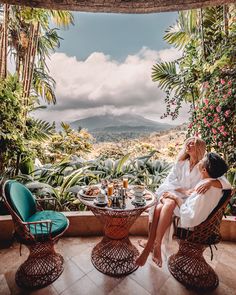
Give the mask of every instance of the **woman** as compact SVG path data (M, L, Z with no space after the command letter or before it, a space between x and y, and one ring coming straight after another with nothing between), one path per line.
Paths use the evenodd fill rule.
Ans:
M198 225L206 219L218 203L222 196L222 188L217 188L212 186L205 194L198 194L196 190L192 192L190 196L185 201L180 197L173 193L166 192L163 194L161 203L157 205L155 210L152 224L149 238L146 247L135 263L140 266L144 265L153 246L153 259L160 268L162 266L161 247L162 238L164 233L171 221L173 213L179 217L181 227L188 228L192 228ZM198 166L201 177L201 181L197 185L197 187L210 179L222 176L227 170L227 166L224 160L218 155L214 153L208 153L200 162ZM227 189L231 188L229 183ZM168 207L168 210L164 209Z
M191 137L186 140L182 149L177 158L177 162L176 162L171 171L164 182L159 188L156 193L160 201L161 198L162 202L161 206L162 213L159 217L164 225L162 231L158 233L161 242L164 234L171 223L172 219L170 214L167 212L173 212L176 204L173 200L166 198L162 198L163 194L168 193L173 193L184 200L190 195L194 188L201 179L201 175L198 168L198 164L200 160L204 157L206 150L206 146L205 142L201 139L197 137ZM205 183L199 186L196 190L198 194L204 193L212 186L219 188L223 188L228 187L228 181L223 177L220 178L206 181ZM159 214L158 210L161 208L157 207L150 210L149 217L150 225L149 223L149 228L156 228L158 224L151 224L155 210L158 211L154 214ZM154 261L161 267L162 261L160 253L160 249L154 249ZM140 256L141 258L137 260L137 264L141 266L147 261ZM139 241L140 246L144 247L147 245L143 241Z

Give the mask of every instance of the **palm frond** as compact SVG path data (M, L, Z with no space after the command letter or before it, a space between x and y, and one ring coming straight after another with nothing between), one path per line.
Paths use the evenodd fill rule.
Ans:
M68 11L56 10L50 10L53 22L55 22L55 24L61 27L68 28L70 24L73 25L74 25L74 18L72 13Z
M46 73L46 71L39 68L35 68L34 70L33 79L33 83L34 89L37 95L40 95L46 102L55 104L56 102L55 89L55 85L56 83L54 79Z
M169 62L159 63L155 64L152 69L152 78L153 82L159 82L159 85L161 89L165 89L169 88L173 89L178 86L179 86L180 82L179 78L177 74L176 65L176 61L172 61L174 62Z
M29 139L36 140L45 140L49 139L51 135L55 132L55 128L54 124L50 124L50 123L39 119L29 118L28 117L27 125L29 132Z

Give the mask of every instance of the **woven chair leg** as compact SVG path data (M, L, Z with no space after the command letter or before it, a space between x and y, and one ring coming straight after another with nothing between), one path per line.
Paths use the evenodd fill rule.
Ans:
M121 276L126 275L134 271L138 268L135 263L135 261L139 254L139 252L136 247L132 245L128 237L118 240L111 239L105 236L100 243L97 244L93 250L91 259L94 266L101 272L108 275L117 277Z
M29 248L30 253L27 260L20 266L16 273L15 279L18 286L22 288L31 289L35 289L44 287L50 284L54 281L60 276L63 271L64 265L64 261L63 257L59 254L55 252L54 247L54 241L48 241L46 242L42 242L26 246Z
M180 241L179 248L178 252L170 257L168 261L168 267L170 272L177 280L188 288L198 291L207 291L214 290L219 285L219 280L217 275L209 264L208 265L203 256L203 253L206 247L204 245L191 243L186 241Z

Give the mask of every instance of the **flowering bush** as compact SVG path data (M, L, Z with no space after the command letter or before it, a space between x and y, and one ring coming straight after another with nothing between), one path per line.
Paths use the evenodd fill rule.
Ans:
M201 100L195 107L189 127L189 134L198 136L199 134L205 140L209 150L212 148L218 153L222 153L229 164L235 163L236 157L235 145L236 141L236 81L231 80L230 77L220 78L216 79L210 82L205 82L203 86L203 95Z

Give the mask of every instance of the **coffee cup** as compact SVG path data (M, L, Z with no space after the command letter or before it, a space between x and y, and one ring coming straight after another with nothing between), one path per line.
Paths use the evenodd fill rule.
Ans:
M98 203L105 203L105 201L106 199L104 194L102 193L100 193L98 194L96 199Z
M134 186L133 187L134 195L137 196L135 195L139 196L143 196L143 194L145 190L145 189L144 185L136 185Z

